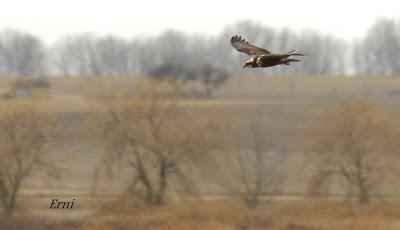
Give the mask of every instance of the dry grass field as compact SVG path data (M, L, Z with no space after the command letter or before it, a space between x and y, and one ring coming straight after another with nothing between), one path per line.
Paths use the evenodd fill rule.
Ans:
M299 201L272 203L266 205L256 210L250 210L240 204L229 201L205 202L188 202L183 205L179 204L171 204L160 207L153 207L130 211L100 212L90 218L82 229L163 229L167 230L194 229L264 229L311 230L315 229L328 230L344 229L342 230L361 229L369 230L384 229L399 229L400 225L400 205L387 203L371 204L367 206L362 206L356 203L325 201L305 200L307 201Z
M266 204L255 210L251 210L236 201L225 200L217 201L188 201L184 203L172 203L157 207L142 206L132 202L119 200L115 202L110 202L94 214L87 215L83 218L72 218L64 213L53 214L60 216L67 216L67 218L36 218L20 216L13 220L1 220L0 225L1 229L28 229L36 230L43 229L88 230L129 230L133 229L146 230L194 230L198 229L225 230L259 230L263 229L274 230L351 230L355 229L366 230L382 229L387 230L397 230L400 226L400 203L375 202L365 206L357 203L339 201L313 200L274 202Z
M307 199L303 195L308 171L304 169L307 161L298 150L303 141L304 133L308 126L313 124L313 114L320 108L347 98L365 98L390 111L398 112L400 103L400 78L313 77L309 76L300 77L234 77L223 86L215 91L212 99L197 99L191 97L180 102L183 107L197 114L206 114L222 112L229 115L256 116L269 129L274 131L273 139L278 151L288 155L280 170L287 175L283 192L288 197L278 199L255 210L249 210L236 200L219 200L216 194L220 194L218 188L199 177L199 187L204 196L213 198L186 202L175 202L158 207L147 207L132 201L115 201L128 184L129 171L123 170L115 179L100 178L95 196L91 198L93 173L103 151L100 143L91 132L93 114L102 113L102 108L90 97L95 88L111 85L123 91L130 91L137 82L137 78L50 78L51 94L49 98L40 100L24 99L37 104L43 109L50 108L58 117L60 131L50 144L50 158L63 168L63 177L59 180L53 180L42 174L33 175L23 187L19 211L24 210L20 215L25 221L20 222L8 220L1 221L0 229L82 229L86 230L131 229L258 229L286 229L290 230L345 229L400 229L400 204L396 201L398 190L392 187L396 182L390 181L385 187L386 194L390 194L390 201L379 200L367 205L341 201L343 192L336 191L340 201ZM78 209L55 213L48 210L49 200L53 197L76 197L81 202ZM8 106L17 99L0 99L0 111L7 111ZM3 78L0 82L0 92L7 91L12 80ZM202 91L199 86L191 84L193 90ZM41 217L37 219L24 218L31 215Z

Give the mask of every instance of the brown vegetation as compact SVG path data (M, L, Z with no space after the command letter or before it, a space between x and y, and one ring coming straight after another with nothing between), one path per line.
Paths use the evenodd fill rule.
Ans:
M398 157L396 153L396 141L389 141L396 135L398 104L398 79L346 78L307 77L294 79L290 77L275 77L257 78L230 78L227 83L213 92L214 100L186 98L185 93L195 86L190 86L182 93L176 88L161 84L139 83L138 79L124 78L86 78L50 79L52 96L41 100L32 99L18 101L30 105L47 116L60 115L59 124L63 126L62 133L47 142L48 160L58 160L65 169L64 181L52 183L45 174L34 174L25 180L20 190L22 198L17 200L20 207L35 215L48 215L47 201L50 194L83 194L88 197L95 163L102 160L114 174L108 180L104 177L99 179L97 194L89 202L78 199L79 209L73 211L84 223L69 229L286 229L396 229L398 213L397 200L399 187L396 176ZM304 141L311 140L314 152L322 157L337 156L336 151L323 143L334 142L338 148L349 139L335 131L341 127L345 130L355 126L356 148L362 148L368 155L367 161L375 166L368 177L368 189L373 184L370 196L370 204L360 206L352 201L358 190L356 184L349 183L344 176L334 176L327 190L311 194L323 196L327 201L304 200L310 179L319 174L318 165L323 169L330 168L314 156L306 158L309 149L303 149ZM129 193L129 199L140 199L129 203L126 199L107 206L97 214L85 216L123 192ZM15 100L0 101L1 111L9 111ZM60 225L40 221L39 225L62 229ZM26 193L40 195L40 199L34 196L32 202L18 202L30 199ZM357 173L354 166L346 163L354 177ZM313 117L313 111L326 107L322 112ZM351 110L357 117L356 122L351 123ZM169 165L166 175L162 173L162 165ZM310 128L317 137L305 135ZM369 100L348 100L355 96ZM199 201L185 195L198 195ZM220 157L218 164L214 164L214 156ZM55 111L47 112L49 106L56 107ZM366 175L366 169L360 169L361 174ZM95 89L99 85L105 86L101 90ZM258 209L249 209L245 203ZM201 169L208 171L208 175L204 174ZM347 200L340 203L332 200ZM103 150L105 158L100 156ZM165 205L147 205L161 203ZM150 183L148 187L145 176Z
M284 182L282 173L277 170L284 158L278 151L276 146L271 140L273 135L273 131L267 129L263 124L259 124L257 117L254 114L249 116L235 119L230 122L225 121L225 125L229 127L234 124L235 128L230 128L228 133L223 134L230 137L228 141L224 140L226 147L223 152L216 154L213 162L208 161L206 164L201 166L208 180L220 187L228 196L240 198L248 208L256 208L270 199L274 195L278 195L280 188ZM220 142L227 138L219 138Z
M164 203L167 190L169 189L172 176L176 182L175 186L179 186L188 191L194 188L187 171L182 171L190 166L190 161L206 155L212 146L211 140L212 130L208 129L208 122L206 118L194 117L192 113L182 108L177 104L181 94L175 88L166 83L143 82L135 87L136 94L130 99L126 97L115 98L98 98L105 107L107 115L98 123L102 133L107 141L105 154L101 164L107 167L113 167L115 163L123 161L132 169L130 191L144 199L149 204L160 204Z
M15 210L17 197L21 187L27 177L36 171L44 171L54 176L57 176L57 170L53 164L46 159L45 154L45 148L48 141L54 128L54 121L49 113L39 111L30 104L24 103L13 103L9 105L7 110L2 112L0 116L0 195L4 210L7 215L11 215Z
M197 229L227 229L231 230L242 229L265 229L290 230L294 229L315 230L348 230L361 229L365 230L386 229L398 229L400 214L400 208L398 204L391 204L385 203L365 205L349 202L322 201L309 200L306 202L295 202L273 203L255 210L249 209L239 203L229 201L203 202L189 202L177 204L170 204L159 207L150 207L130 210L125 210L121 212L100 212L89 219L83 229L144 229L184 230ZM116 207L119 207L120 203L115 203Z
M353 100L345 101L331 108L325 110L320 113L317 118L317 124L314 126L310 136L310 140L312 147L311 151L316 152L317 161L315 166L319 169L314 174L310 189L317 189L331 185L335 176L346 181L349 194L353 193L357 194L358 198L361 203L365 203L370 200L372 193L378 191L384 178L386 165L385 164L386 157L398 153L397 132L395 120L380 110L373 104L367 101L356 99Z

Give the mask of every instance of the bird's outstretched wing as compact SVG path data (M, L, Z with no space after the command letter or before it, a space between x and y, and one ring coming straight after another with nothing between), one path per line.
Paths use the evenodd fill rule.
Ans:
M234 48L240 52L246 53L247 54L251 56L254 55L264 55L269 54L271 53L267 50L258 47L253 45L241 38L241 36L236 35L231 38L231 44Z

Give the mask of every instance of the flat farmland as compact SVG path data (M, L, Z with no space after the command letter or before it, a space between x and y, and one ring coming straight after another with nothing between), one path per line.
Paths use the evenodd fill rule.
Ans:
M222 86L213 92L212 98L194 97L192 91L199 95L203 90L202 85L194 84L184 86L184 93L189 96L179 102L179 106L191 113L201 116L217 115L222 119L233 117L241 117L241 119L255 119L273 134L269 139L274 143L275 151L286 155L279 171L285 175L285 182L281 194L273 199L272 209L244 213L241 204L223 202L227 196L220 188L198 175L197 181L203 197L203 202L194 201L190 207L184 207L178 202L159 209L145 208L144 214L129 213L123 218L110 214L98 213L103 208L113 204L120 194L124 192L130 183L131 169L122 167L112 179L105 176L99 177L94 187L93 180L96 167L99 163L104 151L102 142L93 131L93 120L106 111L95 99L98 92L106 93L109 88L123 92L131 92L141 77L131 78L124 77L116 78L50 78L50 94L48 98L36 99L0 99L0 109L4 112L17 101L33 103L42 109L56 114L57 122L57 134L49 144L48 157L62 168L62 178L56 181L44 174L36 174L27 179L21 192L19 210L24 209L32 214L52 219L59 219L60 215L48 211L49 200L55 197L75 198L80 200L80 212L62 214L65 219L80 220L84 217L89 218L82 229L114 229L103 226L117 226L114 222L136 223L138 228L149 229L194 229L197 224L207 229L247 229L239 226L247 226L251 229L282 229L352 229L362 223L363 229L375 229L383 223L387 224L384 229L398 229L400 212L397 202L396 180L390 180L384 186L382 197L394 203L377 203L372 207L366 208L355 205L346 206L340 200L346 199L345 193L334 189L331 195L331 200L321 203L314 201L309 205L305 195L307 179L311 172L307 167L308 160L302 152L305 134L315 123L314 114L321 109L345 99L358 98L370 100L385 110L395 113L399 112L400 100L400 78L375 77L319 77L315 76L281 77L265 77L237 76L230 79ZM0 84L0 92L7 92L14 79L1 79ZM227 209L234 207L237 212L217 214L218 210ZM147 212L154 212L156 218L145 217ZM163 212L171 212L171 217L161 217ZM92 219L102 217L105 221L98 223ZM355 218L341 220L342 216L349 215ZM291 214L280 217L282 212L288 213L295 209ZM302 209L307 210L304 215L300 215ZM376 213L374 210L383 210Z

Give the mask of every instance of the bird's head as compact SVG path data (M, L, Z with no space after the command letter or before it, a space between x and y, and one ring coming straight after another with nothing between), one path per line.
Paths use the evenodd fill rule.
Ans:
M243 67L244 68L248 67L251 68L253 67L253 61L251 60L247 61L246 61Z

